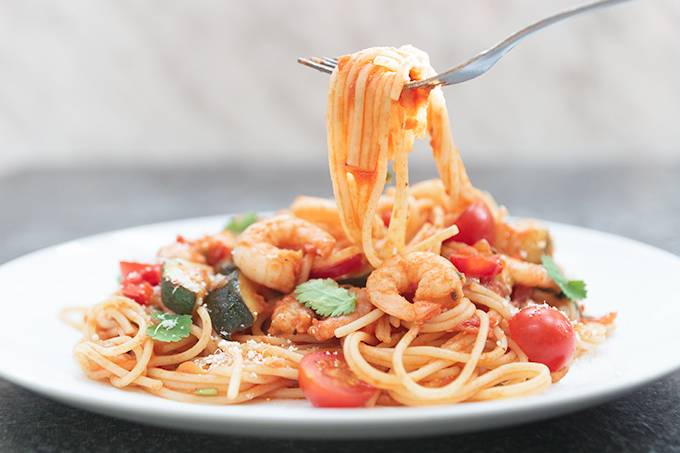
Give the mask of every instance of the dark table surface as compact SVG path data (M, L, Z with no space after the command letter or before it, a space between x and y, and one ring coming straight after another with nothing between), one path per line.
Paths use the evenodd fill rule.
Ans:
M573 414L517 427L462 435L399 440L353 441L299 441L196 434L146 426L93 414L46 399L0 379L0 451L153 451L167 453L178 451L270 451L296 453L346 451L394 452L418 449L429 452L508 451L680 451L680 371L622 398ZM295 193L329 195L329 182L326 169L261 169L227 167L223 168L164 169L88 168L52 170L27 170L0 177L0 263L36 249L89 234L141 224L187 217L279 208L288 204ZM506 168L495 167L472 168L471 174L476 185L491 191L515 215L536 217L594 228L634 238L680 254L680 165L625 166ZM429 168L412 171L412 181L432 176ZM674 354L678 345L666 345Z

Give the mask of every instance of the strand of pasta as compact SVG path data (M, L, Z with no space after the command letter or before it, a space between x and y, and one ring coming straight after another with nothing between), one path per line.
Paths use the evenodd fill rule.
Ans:
M409 46L399 48L371 48L340 58L336 69L331 75L328 100L327 128L328 132L329 166L341 222L347 237L355 243L361 244L366 258L373 267L378 267L384 259L403 251L408 224L408 153L412 147L414 139L426 129L429 133L434 157L449 200L455 206L476 198L480 193L471 185L458 150L453 143L441 87L427 91L410 91L402 104L403 85L408 81L413 67L419 78L435 74L425 53ZM379 200L384 188L384 179L388 159L393 159L396 178L391 216L384 248L378 253L375 247L372 227ZM449 230L444 233L434 234L428 241L415 246L415 250L434 249L440 246L442 241L456 233ZM438 210L433 219L441 230L444 226L442 210ZM495 212L495 204L489 203Z
M436 388L428 388L418 384L408 376L403 363L403 352L418 333L418 327L411 328L398 344L395 350L393 358L393 369L397 375L403 380L404 387L419 397L426 400L441 399L455 395L475 370L478 360L482 353L486 341L489 324L488 315L481 310L477 310L476 314L480 320L480 324L476 340L471 352L469 360L466 362L461 372L454 381L442 387Z
M380 98L383 100L379 114L379 120L376 134L378 135L378 149L377 168L374 177L376 181L373 186L366 204L363 219L361 226L361 241L366 258L373 267L379 267L383 260L378 256L373 244L372 227L372 222L377 210L377 203L383 191L384 187L387 170L388 142L389 113L391 106L391 99L385 96L391 89L392 85L399 82L394 76L390 77L383 75L379 78L382 84L382 94ZM403 178L404 174L399 177ZM400 217L398 220L403 221Z
M367 314L344 326L337 328L334 332L335 337L341 338L347 335L371 324L381 318L385 314L381 309L376 308Z
M198 396L182 392L173 391L166 388L154 389L150 389L149 391L161 397L178 401L185 402L209 404L223 405L238 404L258 398L276 390L280 389L289 385L284 379L273 383L254 386L246 391L240 393L234 398L230 398L226 396Z
M139 347L135 347L133 351L137 361L134 367L124 376L119 378L117 377L111 377L111 383L117 387L125 387L134 381L143 374L147 367L153 351L153 342L151 339L147 339L144 344L143 352Z
M459 230L456 225L452 225L438 231L438 232L416 244L409 246L407 250L408 252L432 250L436 253L440 252L436 248L440 247L442 242L458 234Z
M82 343L76 346L76 354L83 358L91 360L109 373L106 377L116 376L122 378L127 375L130 371L116 364L106 357L102 355L97 351L93 349L91 343ZM146 388L158 388L162 387L162 382L142 376L139 376L133 380L134 383Z

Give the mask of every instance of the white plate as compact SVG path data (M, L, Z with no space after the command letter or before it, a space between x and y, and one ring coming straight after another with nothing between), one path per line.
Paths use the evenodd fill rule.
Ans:
M680 330L669 327L669 320L680 318L680 302L676 282L680 274L680 258L655 248L620 237L562 224L550 224L557 246L557 259L571 274L586 279L589 288L588 311L595 314L617 309L619 313L618 328L608 342L591 355L581 358L564 379L541 395L518 399L421 408L316 409L301 401L282 401L221 407L173 402L135 391L124 391L86 379L74 361L72 350L80 335L57 319L59 309L69 306L86 306L94 303L116 289L119 259L143 260L152 257L159 246L172 241L178 232L189 237L216 231L224 225L225 217L195 219L147 226L109 233L67 243L30 254L0 267L0 281L4 321L0 333L0 342L3 346L0 375L15 383L62 402L100 413L141 422L185 429L246 435L300 437L359 437L404 436L470 431L542 419L600 403L660 377L680 367L680 355L670 353L669 346L680 344Z

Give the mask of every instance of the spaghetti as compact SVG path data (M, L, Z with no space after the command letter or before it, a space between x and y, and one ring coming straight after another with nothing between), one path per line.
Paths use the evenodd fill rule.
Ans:
M308 399L316 406L430 405L509 398L539 393L564 376L575 358L602 343L614 325L615 313L598 318L587 318L577 300L585 296L563 285L565 279L551 259L552 243L548 230L537 224L511 224L490 196L473 187L452 138L441 88L404 90L405 83L435 74L425 53L407 45L400 48L370 48L340 58L330 81L327 116L329 165L336 202L300 196L285 214L252 222L232 222L226 231L189 241L182 237L161 249L154 264L121 262L121 290L85 311L81 322L72 319L77 310L64 311L66 321L83 332L83 340L75 347L75 356L87 376L120 388L136 387L153 394L178 401L214 404L236 404L259 399ZM408 155L415 140L428 134L440 179L408 185ZM537 328L552 341L548 346L526 332ZM390 162L395 174L394 186L385 188Z

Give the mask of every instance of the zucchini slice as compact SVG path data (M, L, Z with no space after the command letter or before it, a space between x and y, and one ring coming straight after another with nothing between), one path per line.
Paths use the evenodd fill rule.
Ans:
M223 275L227 276L229 275L238 269L234 263L230 261L225 261L227 262L219 263L216 267L216 272Z
M244 331L251 327L259 314L266 310L266 303L263 297L257 293L256 286L239 271L234 271L229 276L225 285L210 292L204 300L215 331L225 339L229 339L233 333Z
M340 285L348 285L359 288L362 288L366 286L368 276L370 275L370 271L369 273L352 277L349 277L337 280Z
M178 314L191 314L198 299L204 297L207 292L211 271L209 267L199 264L180 259L171 259L164 262L163 269L161 287L161 298L164 305L169 309Z

